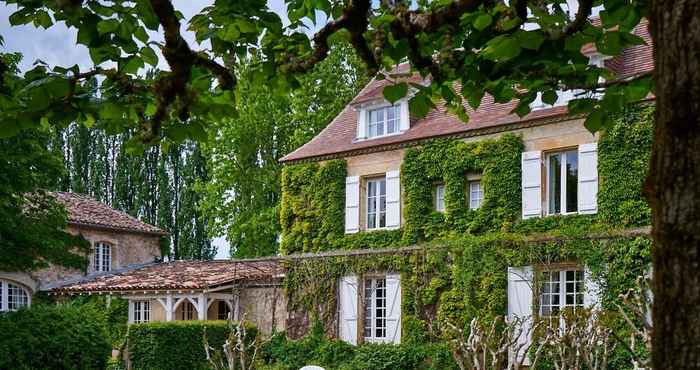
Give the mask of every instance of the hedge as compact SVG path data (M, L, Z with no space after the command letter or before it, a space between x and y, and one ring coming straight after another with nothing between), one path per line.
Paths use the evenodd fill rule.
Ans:
M36 305L30 308L0 315L0 369L104 369L112 349L100 315L94 310L87 307L79 307L71 305Z
M229 323L225 321L173 321L171 322L154 322L130 325L127 334L127 348L129 360L133 369L163 370L180 369L209 369L204 348L204 337L205 331L210 346L220 350L229 334ZM252 326L247 326L247 334L249 343L257 336L257 329Z

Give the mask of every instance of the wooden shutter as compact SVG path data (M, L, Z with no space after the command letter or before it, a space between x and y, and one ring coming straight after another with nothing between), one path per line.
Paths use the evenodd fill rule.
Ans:
M343 276L339 281L338 294L339 323L338 321L339 328L338 333L340 339L354 345L357 345L358 318L358 277L354 275Z
M400 191L401 193L400 184L400 171L390 171L386 173L386 227L389 229L396 229L400 227Z
M357 109L356 111L358 120L357 129L357 134L356 136L358 140L362 140L367 138L368 130L367 118L368 114L366 109Z
M597 143L579 145L578 151L579 158L578 181L578 212L582 214L591 214L597 212L598 173L597 170Z
M601 288L589 269L585 267L584 274L584 307L586 308L599 309L601 304Z
M403 132L407 131L410 127L410 120L409 105L408 100L404 100L400 102L400 123L399 132Z
M533 279L533 270L531 266L523 267L508 267L508 274L507 290L508 298L508 310L507 314L509 321L519 318L524 320L522 323L523 327L522 334L518 339L518 343L529 343L531 339L530 331L532 324ZM523 348L517 355L518 360L523 356L527 356ZM524 365L529 365L529 360L525 359ZM517 354L511 353L511 357Z
M360 180L358 176L350 176L346 178L346 195L345 218L345 233L355 233L359 231L360 187Z
M386 326L387 330L387 334L386 342L390 343L399 344L401 337L401 297L400 274L387 274L386 279L387 311Z
M525 219L535 217L540 217L542 213L542 192L541 179L542 175L541 162L541 151L522 152L521 162L522 178L522 218Z

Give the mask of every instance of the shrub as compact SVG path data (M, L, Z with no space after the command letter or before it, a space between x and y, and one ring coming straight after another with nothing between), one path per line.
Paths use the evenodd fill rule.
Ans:
M29 369L104 369L111 352L111 347L101 319L94 310L68 305L58 306L38 305L31 308L0 315L0 368Z
M205 330L209 345L215 348L221 348L229 333L228 323L224 321L174 321L172 322L155 322L131 325L128 330L127 337L127 345L129 360L133 369L165 370L176 369L208 369L204 345L204 338ZM254 326L248 325L247 332L249 344L257 336L257 330Z

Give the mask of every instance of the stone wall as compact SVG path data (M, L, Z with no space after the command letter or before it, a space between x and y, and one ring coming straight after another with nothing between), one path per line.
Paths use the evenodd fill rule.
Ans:
M255 324L260 332L267 334L271 334L274 330L281 331L285 330L287 317L287 304L283 289L277 282L272 284L253 286L248 286L241 289L240 298L240 302L241 318L245 314L245 319Z
M80 234L93 245L99 242L105 242L112 245L112 271L132 265L152 262L161 255L160 250L160 236L156 235L113 230L89 228L83 226L69 225L67 231L73 234ZM89 257L89 265L87 271L82 271L55 266L28 273L20 272L8 272L0 271L0 279L4 279L19 283L29 290L33 294L51 284L66 280L74 280L82 277L89 273L94 271L92 253Z

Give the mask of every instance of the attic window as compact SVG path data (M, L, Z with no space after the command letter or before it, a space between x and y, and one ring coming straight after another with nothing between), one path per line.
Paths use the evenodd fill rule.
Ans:
M400 121L400 107L396 104L391 106L383 107L376 109L372 109L368 111L368 132L367 137L370 138L382 136L396 133L399 131Z

